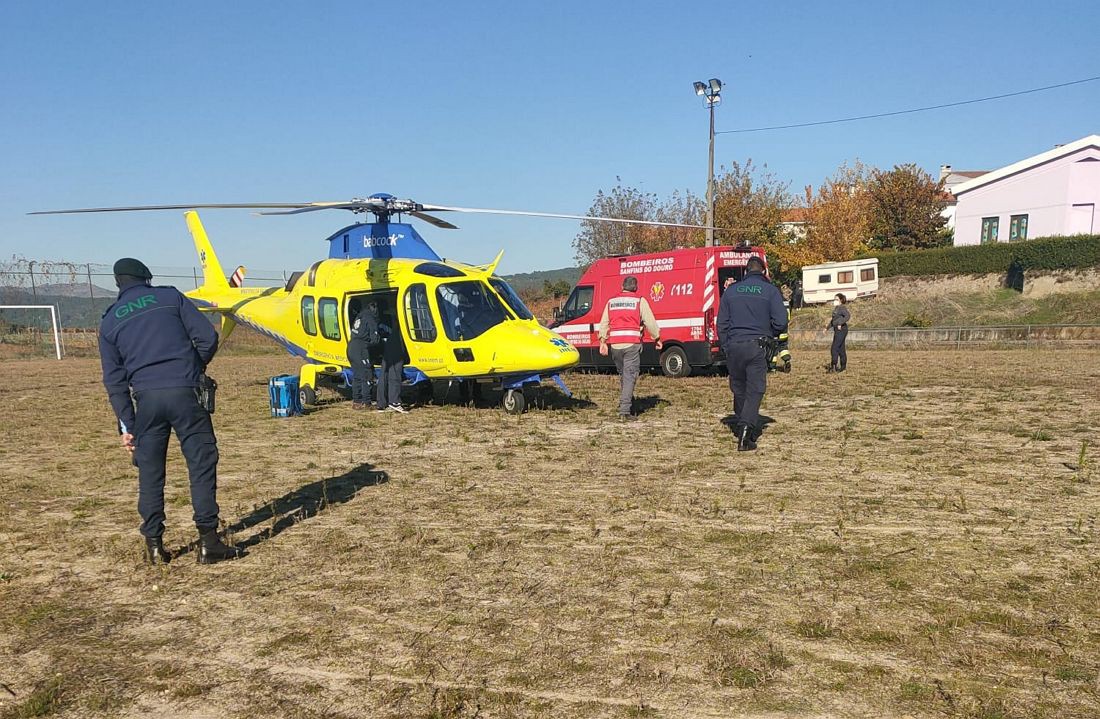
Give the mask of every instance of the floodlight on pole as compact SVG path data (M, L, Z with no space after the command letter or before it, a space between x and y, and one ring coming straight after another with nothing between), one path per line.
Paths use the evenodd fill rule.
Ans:
M707 193L707 215L706 246L715 246L714 230L712 229L714 225L714 142L715 133L714 126L714 107L721 102L722 81L716 78L711 78L708 83L697 81L692 84L697 95L704 97L706 106L709 110L710 124Z

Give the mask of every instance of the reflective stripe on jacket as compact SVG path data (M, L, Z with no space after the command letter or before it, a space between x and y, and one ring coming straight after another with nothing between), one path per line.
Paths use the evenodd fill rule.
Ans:
M608 341L613 344L637 344L642 342L642 320L640 306L641 299L633 293L626 293L609 300L607 307L609 323Z

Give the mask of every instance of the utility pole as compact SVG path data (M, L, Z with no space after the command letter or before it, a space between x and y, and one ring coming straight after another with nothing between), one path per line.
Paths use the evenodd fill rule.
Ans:
M714 235L714 211L715 207L714 186L714 140L715 136L714 113L715 106L721 102L721 94L722 82L716 78L710 78L709 83L695 82L693 86L697 95L704 97L705 103L709 110L709 145L707 190L706 201L707 205L706 226L706 246L713 246L717 244Z

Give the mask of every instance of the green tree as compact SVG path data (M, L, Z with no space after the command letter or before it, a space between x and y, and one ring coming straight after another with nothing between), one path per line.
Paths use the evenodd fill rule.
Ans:
M559 299L569 294L571 287L569 282L565 280L552 281L548 280L543 280L542 295L546 297L551 297L555 299Z
M908 250L942 246L948 236L944 231L946 220L942 214L947 202L942 183L934 181L927 172L913 164L897 165L890 171L875 170L868 185L870 246L876 249Z
M755 245L772 246L789 243L790 239L781 227L784 212L793 206L794 201L789 191L789 184L781 181L763 165L758 169L750 158L743 165L733 161L729 169L722 167L715 179L715 227L725 228L715 234L721 244L734 244L745 242Z
M702 245L704 237L703 230L647 225L632 225L585 220L573 242L576 258L580 264L587 265L599 258L619 254L632 254L659 251L676 247ZM703 224L704 202L689 191L674 192L668 200L661 202L656 194L623 185L620 178L616 178L618 184L607 192L599 190L587 215L613 218L688 224Z
M644 239L637 230L639 226L584 220L581 224L581 229L573 241L575 256L580 264L587 265L600 258L617 254L631 254L644 251L642 247ZM657 199L656 195L623 185L620 177L616 177L617 185L607 192L599 190L587 214L593 216L643 220L651 220L656 213Z
M815 194L810 186L806 188L806 204L808 211L805 244L812 261L807 263L848 260L867 250L871 232L870 227L871 218L869 184L872 171L857 160L850 166L846 163L841 165L833 176L826 179Z

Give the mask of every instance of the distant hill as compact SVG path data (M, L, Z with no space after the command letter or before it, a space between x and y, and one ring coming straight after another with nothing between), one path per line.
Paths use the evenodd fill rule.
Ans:
M96 298L116 298L118 289L109 289L92 284L90 292L88 282L80 283L61 283L41 285L37 287L37 291L40 296L45 295L68 297L88 298L92 296Z
M37 288L36 293L24 288L0 287L0 305L53 305L57 307L61 325L66 328L91 328L97 326L103 313L114 300L116 293L94 286L96 298L89 297L88 284L79 285L48 285ZM22 326L36 326L46 330L50 325L49 313L39 310L3 310L0 314L0 324L14 324Z
M532 289L541 289L546 281L553 283L560 281L564 281L571 287L576 284L584 271L579 267L567 267L563 268L502 276L517 292Z

